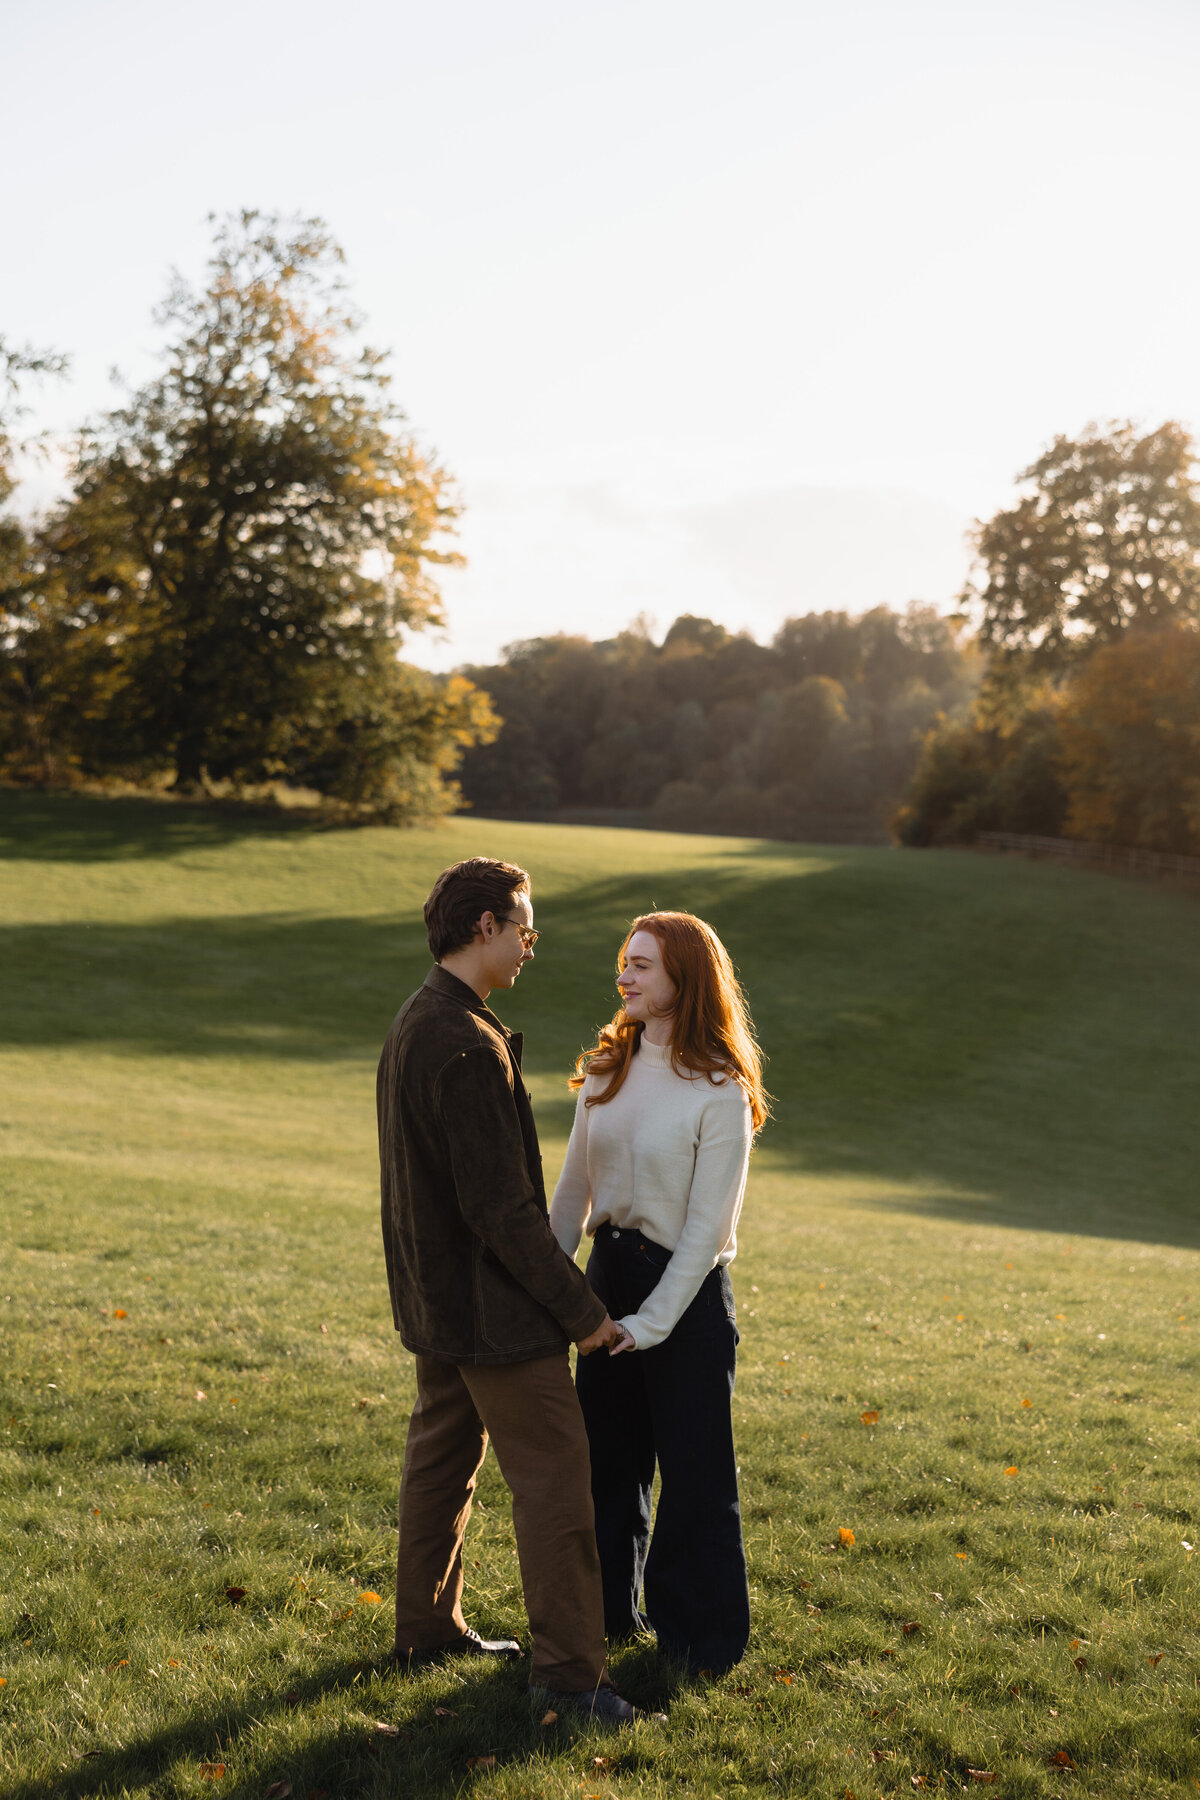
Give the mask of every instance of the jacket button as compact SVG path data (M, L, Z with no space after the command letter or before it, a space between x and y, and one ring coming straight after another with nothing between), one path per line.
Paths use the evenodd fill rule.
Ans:
M614 1228L611 1234L614 1239L619 1239L621 1234L619 1229Z

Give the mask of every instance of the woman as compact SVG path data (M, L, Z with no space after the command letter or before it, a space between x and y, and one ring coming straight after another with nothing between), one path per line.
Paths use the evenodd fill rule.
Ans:
M713 929L689 913L662 912L635 919L619 954L617 985L624 1003L593 1049L581 1056L571 1085L580 1089L571 1141L549 1215L556 1238L573 1257L585 1228L593 1241L587 1277L625 1333L609 1355L578 1359L577 1387L588 1430L607 1634L616 1641L652 1626L661 1647L695 1671L721 1672L741 1659L749 1633L749 1604L730 1410L738 1338L729 1273L753 1136L768 1116L759 1054L731 960ZM656 1461L662 1480L651 1541L651 1497Z

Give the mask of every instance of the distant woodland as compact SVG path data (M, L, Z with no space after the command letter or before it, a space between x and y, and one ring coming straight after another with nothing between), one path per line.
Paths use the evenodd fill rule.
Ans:
M840 612L813 613L788 620L768 646L702 618L684 614L657 643L644 622L606 642L563 634L513 644L499 664L463 670L504 722L495 743L465 752L460 777L465 797L479 812L517 816L619 814L667 829L881 841L914 773L924 736L941 717L961 715L977 689L984 664L961 623L916 604L900 614L882 606L856 618Z

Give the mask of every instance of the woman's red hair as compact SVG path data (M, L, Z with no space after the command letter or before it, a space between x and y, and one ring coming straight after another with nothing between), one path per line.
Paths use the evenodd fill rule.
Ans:
M763 1084L761 1054L755 1040L746 1001L731 960L715 931L702 920L687 912L656 912L633 920L617 956L617 971L624 970L630 940L637 931L650 932L659 943L664 970L676 989L671 1048L672 1067L680 1074L732 1077L742 1086L750 1102L754 1131L759 1130L769 1115L769 1099ZM623 1086L645 1026L630 1018L623 1007L599 1033L596 1045L580 1055L569 1086L579 1088L589 1074L610 1076L605 1088L587 1099L587 1106L609 1102Z

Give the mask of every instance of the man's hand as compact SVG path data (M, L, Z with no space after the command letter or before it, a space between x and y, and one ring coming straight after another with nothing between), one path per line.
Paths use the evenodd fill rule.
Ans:
M597 1349L610 1348L620 1342L624 1336L623 1328L606 1313L600 1325L590 1334L576 1343L577 1350L581 1356L587 1356Z

